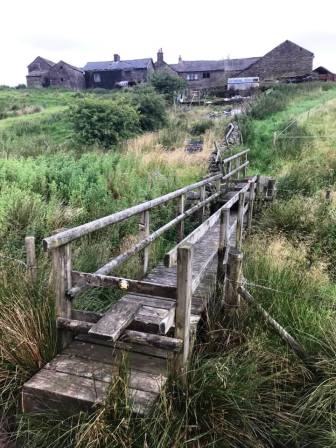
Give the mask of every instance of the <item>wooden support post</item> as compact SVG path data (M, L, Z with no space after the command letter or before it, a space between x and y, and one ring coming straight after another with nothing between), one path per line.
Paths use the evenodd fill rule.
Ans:
M139 223L140 231L140 239L143 239L149 236L150 232L150 219L149 210L145 210L141 215L140 224ZM147 273L149 261L149 254L150 246L148 246L144 248L142 255L142 274L143 276Z
M243 169L243 177L246 178L247 174L247 167L246 165ZM246 153L244 159L245 157L244 163L248 162L248 153Z
M191 310L192 288L192 256L193 248L191 244L186 244L178 248L177 261L177 297L175 317L175 337L183 340L183 349L176 357L175 368L176 374L183 374L183 380L185 383L186 379L185 374L189 355L190 337L190 318Z
M203 185L200 189L200 201L204 201L206 197L206 187L204 186ZM205 218L205 210L206 210L205 206L202 207L201 216L201 221L203 222Z
M261 208L262 198L262 191L261 176L259 175L257 175L256 191L257 209L259 212Z
M240 158L239 156L236 160L236 168L239 168L240 164ZM237 171L237 175L236 177L238 181L240 178L240 170Z
M185 205L186 195L184 194L182 194L179 200L178 215L183 214L185 210ZM178 229L178 241L182 241L184 238L184 220L180 222L177 227Z
M227 166L227 173L225 174L229 174L231 171L231 162L230 160L227 164L228 168ZM227 179L226 188L227 186L227 191L229 191L230 187L230 177L228 177Z
M36 260L35 241L35 237L33 236L28 236L26 237L25 237L26 259L27 271L28 277L32 284L36 283L37 275L37 265Z
M226 266L226 256L228 252L229 246L229 239L228 235L230 224L230 209L222 209L220 219L220 229L218 251L218 260L216 282L216 298L223 296L224 290L224 286Z
M216 192L220 192L221 188L221 180L220 178L216 180Z
M72 268L71 263L71 252L70 243L67 244L59 247L52 250L52 276L55 295L56 311L56 317L71 319L71 311L72 306L71 301L66 292L71 288L71 272ZM58 347L60 351L70 343L72 337L70 331L59 330L58 335Z
M242 269L243 253L236 249L231 247L228 254L227 273L227 279L225 285L224 306L228 308L237 308L240 304L240 297L238 292L238 288L241 282Z
M255 191L255 182L251 182L250 185L249 194L249 198L248 217L248 221L247 225L248 231L250 231L252 227L253 209L254 205Z
M275 197L276 193L275 183L276 183L275 179L269 179L267 186L267 191L266 195L267 199L272 199L272 201Z
M239 193L239 203L237 219L236 234L236 247L239 251L240 250L242 245L243 225L244 219L244 210L245 196L245 192L241 192L243 193Z

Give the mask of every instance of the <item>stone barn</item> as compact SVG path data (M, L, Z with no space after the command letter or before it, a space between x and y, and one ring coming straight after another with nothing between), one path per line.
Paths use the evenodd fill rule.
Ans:
M85 78L84 71L81 69L73 66L63 61L60 61L52 67L51 67L49 72L50 82L50 86L55 87L62 87L68 89L76 90L80 90L85 89Z
M285 41L263 56L239 73L239 77L259 77L261 81L285 80L287 78L294 78L312 74L314 54L311 52L288 40Z
M98 88L111 89L126 86L130 86L142 83L147 82L151 74L154 70L154 64L151 58L128 60L121 60L119 55L115 53L113 61L93 62L89 62L84 66L86 84L86 88Z
M336 74L335 74L324 67L320 66L313 70L313 72L317 79L321 80L322 81L336 81Z
M39 56L35 60L28 65L28 74L26 77L27 83L27 87L35 88L50 87L50 75L49 77L50 69L56 64L49 60Z

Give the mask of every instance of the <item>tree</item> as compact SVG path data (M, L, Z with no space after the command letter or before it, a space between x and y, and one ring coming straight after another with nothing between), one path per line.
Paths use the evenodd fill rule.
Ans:
M185 89L187 84L185 80L177 75L172 75L167 72L162 71L160 72L156 72L151 76L150 81L153 87L160 93L164 95L168 101L172 101L175 96L180 93Z

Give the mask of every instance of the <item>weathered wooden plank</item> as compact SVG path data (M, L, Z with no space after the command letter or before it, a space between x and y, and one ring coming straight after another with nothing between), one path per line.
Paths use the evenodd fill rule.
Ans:
M109 383L53 371L47 369L43 369L24 385L22 395L22 405L24 412L42 412L51 409L58 409L69 415L82 410L90 410L94 405L103 403L107 395ZM147 411L157 398L158 394L156 393L129 388L128 393L133 405L133 412L143 414Z
M123 351L132 352L140 354L143 354L160 358L167 360L173 358L174 352L150 346L146 346L134 343L129 343L118 340L114 342L107 340L95 338L95 337L88 334L79 334L76 338L76 340L84 342L91 343L96 345L100 345L116 349Z
M73 309L72 312L71 317L72 319L87 322L95 323L103 317L103 315L104 314L91 311L77 310Z
M94 287L115 287L121 290L163 297L174 299L176 298L176 287L174 287L143 281L141 281L112 276L94 274L74 271L72 271L72 278L74 283L81 282Z
M92 327L89 331L89 333L98 337L108 338L114 341L116 341L122 332L131 322L134 318L135 315L140 308L141 304L128 303L124 303L116 302L104 316L95 324L94 323Z
M169 310L144 306L142 306L137 313L134 319L134 324L138 323L137 328L138 330L143 325L145 331L148 326L153 326L155 330L154 331L158 332L162 335L166 334L169 330L174 324L175 311L175 307L170 308Z
M114 377L118 376L119 372L119 366L95 361L88 361L75 357L71 357L67 355L59 355L44 367L44 368L52 371L59 372L100 381L110 383ZM133 369L130 369L128 376L128 385L132 388L150 392L159 393L167 378L165 375L152 375L148 372L144 372Z
M94 324L89 322L82 321L71 319L63 318L59 317L56 322L57 324L57 328L60 329L70 331L73 333L88 333Z
M232 161L236 159L238 159L242 156L246 154L251 150L249 148L238 153L224 159L223 158L223 163L227 163Z
M120 340L125 342L136 343L142 345L147 345L175 352L179 352L183 346L183 342L181 339L166 337L166 336L151 334L130 330L126 330L121 336Z
M63 351L63 354L74 356L88 360L92 360L110 364L119 365L125 354L123 351L119 350L113 346L101 345L75 340ZM167 369L167 363L166 359L138 353L129 352L127 358L130 368L153 374L165 374Z
M155 308L160 308L168 310L175 307L176 301L172 299L170 299L154 296L145 295L137 294L127 294L119 300L122 304L123 302L132 303L140 303L143 305Z

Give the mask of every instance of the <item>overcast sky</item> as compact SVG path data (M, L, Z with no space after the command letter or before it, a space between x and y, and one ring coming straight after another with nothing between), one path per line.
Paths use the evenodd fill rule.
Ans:
M122 59L150 57L156 58L157 49L162 46L166 62L176 63L180 53L185 60L234 58L261 56L286 39L291 40L315 53L314 66L323 65L336 72L336 0L313 1L309 0L202 0L125 0L121 1L107 0L59 0L55 1L41 0L1 0L0 11L0 84L14 85L25 82L26 66L38 55L57 62L61 59L81 68L88 61L111 60L114 53L119 53Z

